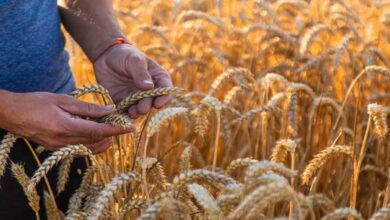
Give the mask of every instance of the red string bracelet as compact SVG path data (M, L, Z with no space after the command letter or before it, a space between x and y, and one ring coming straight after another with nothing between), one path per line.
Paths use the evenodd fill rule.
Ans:
M133 45L124 38L120 37L118 38L116 38L114 42L106 47L106 49L105 49L100 53L99 54L93 61L94 64L104 53L105 53L114 46L116 45L123 44Z

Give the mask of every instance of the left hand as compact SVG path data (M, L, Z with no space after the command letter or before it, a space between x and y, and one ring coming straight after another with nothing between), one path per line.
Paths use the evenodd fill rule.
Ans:
M129 95L137 91L142 91L162 87L173 87L170 74L153 60L148 57L134 46L126 44L119 44L121 45L116 45L111 48L95 61L94 68L97 82L109 90L110 95L116 104L117 104ZM145 98L135 105L131 106L128 110L128 113L131 118L136 118L147 113L152 107L161 108L171 100L171 95L154 98Z

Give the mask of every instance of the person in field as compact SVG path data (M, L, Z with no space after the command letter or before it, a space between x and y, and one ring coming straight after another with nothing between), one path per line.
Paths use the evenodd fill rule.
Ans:
M61 28L61 23L84 51L93 64L97 82L108 89L116 104L134 91L145 90L160 87L171 87L172 83L169 74L154 61L146 56L126 40L126 36L122 33L114 16L111 0L70 0L62 7L58 7L56 0L0 0L0 140L8 132L27 138L35 146L42 145L48 150L52 151L70 144L85 144L95 153L102 152L111 145L109 137L133 131L133 128L126 130L82 118L99 118L115 111L114 106L101 106L79 101L66 95L75 89L75 84L68 62L70 57L64 48L64 38ZM37 165L29 149L22 139L19 139L11 151L7 166L6 172L0 179L0 219L34 219L34 212L29 208L27 200L20 186L10 171L10 162L22 162L29 177L37 169ZM85 169L84 159L76 159L72 166L70 181L63 192L56 197L59 208L66 213L70 196L79 185L82 173L76 171ZM170 100L170 96L162 96L154 99L146 98L128 109L129 117L135 118L147 113L152 107L161 108ZM53 169L48 176L52 188L56 190L57 169ZM42 180L37 189L41 196L45 187ZM46 151L39 156L42 162L50 153ZM43 201L41 201L41 218L45 219Z

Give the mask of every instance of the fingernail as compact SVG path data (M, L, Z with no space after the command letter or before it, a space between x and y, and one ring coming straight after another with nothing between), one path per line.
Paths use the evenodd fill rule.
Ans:
M113 105L107 105L109 106L104 106L104 108L108 111L110 111L114 109L116 107Z
M153 82L150 80L143 80L143 83L146 84L153 85Z

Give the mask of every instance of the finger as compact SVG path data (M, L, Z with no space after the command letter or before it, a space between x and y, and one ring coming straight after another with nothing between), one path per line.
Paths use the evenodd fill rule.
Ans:
M151 98L145 98L141 100L140 100L136 106L136 110L139 115L143 115L150 111L151 107L152 107L153 99Z
M111 138L107 138L100 141L100 142L88 145L87 146L93 153L94 154L100 153L104 151L108 148L113 145Z
M65 98L64 96L64 99L60 101L59 106L61 108L71 114L80 116L85 117L96 118L100 118L114 112L116 108L112 105L106 106L93 104L91 103L85 102L69 97Z
M156 97L153 103L153 106L156 108L161 108L165 105L171 100L173 96L171 95L164 95L166 96L162 96ZM160 78L156 83L157 86L160 87L172 87L172 83L170 79L168 78Z
M128 110L128 114L130 118L135 119L139 117L140 116L137 112L137 108L136 105L131 106Z
M144 91L145 90L149 90L154 88L154 84L152 78L147 69L148 67L147 62L144 56L140 53L133 53L127 57L125 68L126 66L126 71L131 75L134 81L135 86L140 90Z
M133 132L135 128L134 127L126 129L118 127L115 127L111 125L107 124L94 122L95 121L86 120L78 118L74 118L70 119L73 120L67 126L73 129L73 134L77 137L84 138L91 141L97 141L107 137L115 136L131 132Z
M173 84L170 76L168 72L162 67L154 61L153 60L149 60L149 71L150 73L153 77L155 82L155 86L156 88L167 87L173 87ZM154 99L153 106L156 108L161 108L165 105L172 99L172 95L167 95L165 96L161 96Z

